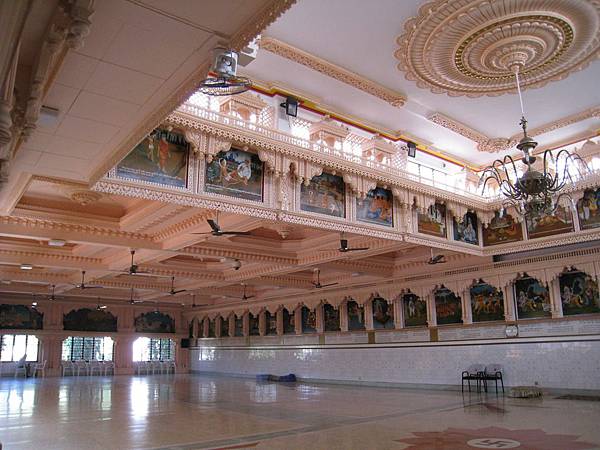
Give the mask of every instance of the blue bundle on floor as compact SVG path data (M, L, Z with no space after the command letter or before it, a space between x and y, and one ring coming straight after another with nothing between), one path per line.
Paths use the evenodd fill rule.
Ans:
M269 381L280 382L296 382L296 377L294 374L290 374L281 376L272 375L268 374L259 374L257 375L256 376L256 381L259 382Z

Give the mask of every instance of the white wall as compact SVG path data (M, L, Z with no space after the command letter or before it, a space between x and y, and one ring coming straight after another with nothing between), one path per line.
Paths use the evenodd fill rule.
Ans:
M505 384L510 385L532 385L537 381L542 388L600 390L600 336L582 337L576 338L530 338L500 341L478 342L459 341L450 343L412 343L351 345L347 347L336 345L327 346L304 343L293 348L283 345L244 347L214 347L204 346L191 349L191 371L255 376L261 372L279 375L293 373L300 378L328 380L397 383L404 384L460 385L460 374L468 365L478 363L501 363L505 368Z

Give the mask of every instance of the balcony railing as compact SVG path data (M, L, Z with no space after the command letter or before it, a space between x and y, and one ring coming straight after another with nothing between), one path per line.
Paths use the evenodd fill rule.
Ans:
M270 139L294 146L317 154L329 156L375 170L403 179L409 180L446 191L475 199L482 200L482 195L477 193L475 187L471 185L458 186L448 181L459 178L459 175L452 175L417 161L408 160L405 169L392 163L380 162L371 157L368 158L346 150L335 148L301 138L279 130L268 127L230 115L224 114L189 103L184 103L176 110L211 122L255 133Z

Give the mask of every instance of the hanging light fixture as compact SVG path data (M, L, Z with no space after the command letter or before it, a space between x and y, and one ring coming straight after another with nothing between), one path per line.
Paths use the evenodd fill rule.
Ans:
M238 56L237 52L222 47L218 47L213 50L214 60L213 65L208 77L201 82L198 89L203 94L214 96L233 95L242 93L246 91L251 87L251 83L250 79L237 75Z
M553 215L560 204L574 206L572 198L566 193L561 191L570 183L574 181L570 171L576 169L579 176L583 176L588 170L587 164L576 154L571 154L567 149L562 149L554 156L551 150L544 151L542 172L533 167L538 158L533 153L538 143L527 134L527 122L524 111L519 79L519 64L513 66L522 114L520 122L524 135L516 146L524 154L520 160L525 166L524 172L520 174L514 159L510 155L506 155L501 159L496 160L481 173L480 184L483 193L491 180L498 185L500 192L504 197L502 215L507 208L512 208L519 216L531 220L547 215Z

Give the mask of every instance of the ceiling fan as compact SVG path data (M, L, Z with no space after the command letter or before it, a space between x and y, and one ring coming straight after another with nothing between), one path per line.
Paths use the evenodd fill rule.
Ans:
M218 223L218 214L216 220L210 219L205 219L211 228L211 232L191 233L194 234L201 235L205 235L209 234L217 237L225 235L248 235L251 233L248 231L222 231Z
M256 296L253 295L249 296L246 295L246 289L247 285L244 283L242 283L243 289L243 293L242 300L245 301Z
M324 285L320 283L320 269L316 268L315 267L314 272L316 273L316 277L317 279L315 283L315 281L311 281L311 282L317 290L318 289L325 287L336 285L338 284L337 282L326 284L324 284Z
M134 259L135 251L133 248L130 252L131 254L131 262L130 266L127 270L121 271L119 271L119 272L134 276L150 276L155 277L158 275L155 275L149 272L145 271L139 271L139 267L138 265L134 263Z
M433 251L433 247L431 250L431 256L427 263L431 265L444 263L448 262L445 259L445 255L441 254L434 255Z
M55 294L55 287L56 287L53 283L51 286L51 294L48 296L47 297L48 300L53 301L63 297L56 297Z
M82 269L82 279L81 283L76 285L76 288L83 290L88 289L99 289L104 288L104 286L96 285L86 285L85 282L85 275L86 271Z
M143 303L143 300L135 300L134 297L134 289L132 286L131 291L129 303L133 305L139 303Z
M187 289L182 289L176 290L174 287L174 282L175 278L173 275L171 278L171 289L169 293L171 295L175 295L179 293L187 291Z

